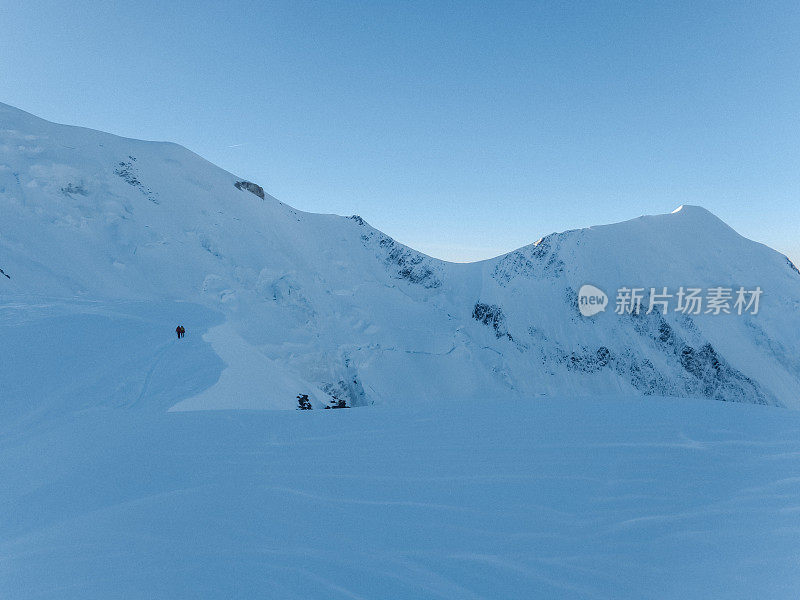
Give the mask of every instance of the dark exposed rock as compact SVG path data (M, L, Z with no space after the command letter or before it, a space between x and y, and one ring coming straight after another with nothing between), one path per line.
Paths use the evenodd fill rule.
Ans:
M675 335L672 328L670 326L665 320L661 319L659 326L658 340L659 342L674 345L675 341Z
M368 248L377 242L378 251L386 266L397 278L406 280L411 283L430 289L439 288L442 284L436 273L432 259L397 242L391 238L375 230L369 230L360 236L362 243ZM356 216L355 220L360 224L364 224L363 219Z
M572 352L569 356L566 362L569 369L588 373L594 373L609 365L612 359L611 351L606 346L601 346L594 351L584 349L579 352Z
M704 337L691 318L680 314L671 323L660 313L647 314L643 311L636 315L629 315L628 326L650 343L657 347L666 364L656 364L632 347L612 351L604 345L597 348L583 347L574 350L566 349L551 341L532 325L527 332L537 343L542 364L547 368L552 367L551 375L556 375L560 367L588 375L597 374L606 368L611 368L635 389L645 395L680 396L700 396L718 400L737 402L781 405L778 401L763 390L759 384L727 362ZM502 312L498 313L485 305L472 316L493 327L496 321L502 330Z
M432 270L425 263L424 257L416 252L398 244L393 240L387 237L380 239L379 245L387 251L386 258L389 263L399 266L398 274L400 277L406 279L412 283L423 285L425 287L439 287L440 283L436 278Z
M76 195L87 196L88 192L85 188L82 183L75 185L70 183L66 186L61 188L61 192L67 195Z
M657 370L649 359L645 359L641 360L634 356L628 363L627 375L629 376L631 385L645 395L668 395L672 393L672 387L662 375Z
M357 372L349 357L345 357L344 362L343 377L334 383L328 382L322 384L321 389L330 397L329 404L326 408L348 408L354 406L365 406L368 402L365 391Z
M669 360L676 361L688 376L685 380L682 393L690 395L699 395L720 400L769 404L768 400L758 384L730 365L719 355L710 343L700 337L692 344L686 339L658 313L647 315L642 312L634 327L641 335L649 337L662 348ZM697 338L698 333L694 327L693 322L689 321L691 327L687 328L691 335Z
M348 218L356 222L358 225L363 226L365 225L365 222L363 218L358 215L353 215L349 217Z
M143 185L138 178L134 167L131 162L119 162L114 173L120 177L129 184L135 187L140 187Z
M116 167L114 173L130 185L136 188L152 202L155 204L159 204L157 196L152 190L144 185L139 179L137 170L134 164L136 157L128 156L129 160L119 162Z
M511 253L502 258L496 265L492 276L499 284L505 286L513 279L517 277L532 277L536 278L553 277L559 277L563 272L565 266L558 253L563 234L553 234L544 237L531 245Z
M497 338L506 337L513 342L513 338L507 331L505 323L505 316L501 308L496 305L490 305L479 302L473 307L472 318L485 325L492 327Z
M799 275L800 275L800 269L798 269L796 265L787 257L786 258L789 266L793 271Z
M262 187L250 181L242 180L234 183L235 187L238 189L250 192L255 195L262 199L265 199L265 193Z

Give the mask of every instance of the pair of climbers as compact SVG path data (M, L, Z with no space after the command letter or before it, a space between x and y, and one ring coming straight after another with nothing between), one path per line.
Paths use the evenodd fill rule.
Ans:
M176 327L176 333L179 339L185 336L185 328L181 325L180 325Z

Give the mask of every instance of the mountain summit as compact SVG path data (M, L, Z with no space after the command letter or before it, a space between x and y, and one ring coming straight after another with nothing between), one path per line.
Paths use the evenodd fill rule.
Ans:
M440 261L408 248L367 224L362 218L303 213L274 199L260 185L236 177L176 144L133 140L81 128L53 124L0 103L0 307L4 342L9 358L0 367L5 414L19 418L32 415L31 397L54 409L109 404L180 410L228 408L295 408L297 394L308 394L314 408L344 401L348 406L455 398L528 397L561 393L691 396L792 407L800 407L800 273L784 255L741 236L704 208L684 205L672 213L545 236L536 243L491 260L462 265ZM607 294L609 308L591 317L581 316L579 290L587 283ZM688 289L699 289L706 304L698 313L677 310ZM625 290L641 290L641 312L626 311ZM759 291L757 306L735 305L738 290ZM713 310L715 288L731 296L725 310ZM186 339L172 339L179 323L186 325ZM656 293L664 303L649 310Z

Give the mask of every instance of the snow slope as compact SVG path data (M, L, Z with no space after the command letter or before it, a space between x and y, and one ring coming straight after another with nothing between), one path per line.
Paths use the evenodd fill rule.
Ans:
M782 255L740 236L701 207L553 235L502 257L465 266L437 261L395 242L360 219L301 213L177 145L138 141L50 123L0 104L0 598L23 600L299 598L312 599L794 598L799 587L800 412L675 397L695 396L796 408L800 397L800 275ZM608 291L627 286L759 286L765 291L759 315L580 316L576 292L586 282ZM309 393L317 409L335 397L354 405L377 404L366 410L263 411L251 409L294 408L296 393ZM178 322L188 330L182 341L173 334Z
M163 412L117 408L91 409L22 429L0 423L0 597L18 600L118 600L339 599L612 599L616 600L793 599L800 585L800 413L768 407L683 399L544 399L528 401L489 398L485 401L448 401L332 411L235 411Z
M317 408L339 397L354 405L402 402L411 397L432 401L441 397L480 398L610 394L692 396L792 407L800 407L800 274L783 255L742 237L701 207L684 207L672 214L644 217L623 223L555 234L497 259L470 264L452 264L430 258L400 244L356 218L300 213L178 145L126 139L90 130L53 124L0 104L0 270L0 314L5 328L3 342L8 354L31 356L0 365L4 403L19 417L32 397L53 408L86 397L86 404L174 406L175 410L225 408L294 408L296 393L309 393ZM759 315L621 317L609 311L588 319L577 312L576 293L583 283L592 283L612 295L619 286L761 287L764 291ZM170 336L180 321L190 333L179 350ZM28 345L46 334L48 348L34 351ZM98 337L98 343L83 338L84 327ZM52 382L69 379L69 388ZM71 355L67 363L53 357Z

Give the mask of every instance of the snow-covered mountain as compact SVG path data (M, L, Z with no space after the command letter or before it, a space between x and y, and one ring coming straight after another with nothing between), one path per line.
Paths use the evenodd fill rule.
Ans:
M403 402L408 399L525 397L556 394L698 396L800 408L800 273L784 255L742 237L705 209L685 205L671 214L642 217L622 223L552 234L509 254L478 263L457 264L436 260L398 243L359 218L302 213L176 144L138 141L86 129L50 123L0 103L0 334L7 359L0 366L2 413L18 417L46 408L97 404L154 406L176 410L215 408L295 408L297 393L308 393L317 408L339 398L351 405ZM684 314L671 309L667 314L616 315L613 305L618 288L645 288L645 309L649 288L762 289L758 314ZM580 315L577 292L586 283L608 293L609 309L590 318ZM178 322L188 328L185 340L172 339ZM33 410L27 400L40 399Z

